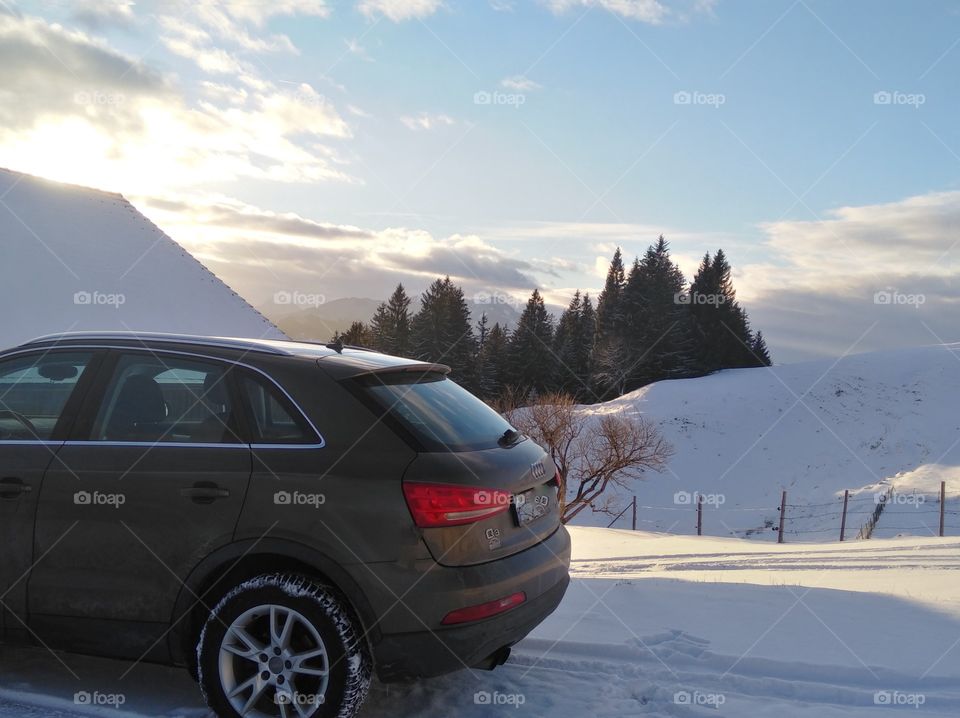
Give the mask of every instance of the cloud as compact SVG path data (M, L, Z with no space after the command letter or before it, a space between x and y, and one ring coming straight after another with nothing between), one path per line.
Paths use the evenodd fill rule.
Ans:
M358 240L373 239L376 235L372 232L349 226L317 222L293 213L277 213L250 205L228 198L214 198L204 201L187 200L183 198L146 197L134 200L146 210L152 209L167 213L177 213L181 222L186 220L195 225L205 225L292 237L303 237L327 240L337 239Z
M449 238L438 242L432 240L422 252L414 253L391 251L381 253L379 258L391 266L414 271L430 276L447 275L466 282L478 282L504 289L532 289L538 285L528 272L534 268L529 262L509 257L502 251L474 236L453 235Z
M712 15L719 0L545 0L548 7L555 13L560 14L577 9L600 8L628 20L658 25L670 20L681 23L686 22L699 15Z
M541 89L541 85L529 79L522 75L515 75L510 77L504 78L501 82L501 86L508 89L519 91L531 91Z
M537 277L555 273L561 268L551 262L533 263L516 257L474 235L435 236L424 230L409 227L363 228L325 223L295 214L271 212L226 196L183 196L133 197L134 205L253 303L263 303L279 289L320 292L331 298L362 295L373 297L385 296L400 280L417 293L438 276L449 275L469 293L495 288L525 296L539 283Z
M669 14L668 8L657 0L547 0L550 8L556 13L563 13L575 8L586 8L599 7L627 19L652 24L661 24Z
M349 53L367 62L374 62L373 58L369 55L365 47L355 38L349 38L344 40L346 46Z
M172 88L168 79L135 59L117 52L81 32L71 32L57 26L49 26L43 20L0 14L0 66L18 70L0 74L0 134L31 127L49 116L76 115L114 128L141 124L139 118L123 110L146 98L167 99L172 96Z
M854 277L880 284L908 275L925 276L950 276L959 257L957 229L960 225L960 191L948 191L910 197L890 203L842 207L828 212L822 221L782 221L760 225L767 236L767 242L789 274L792 284L812 289L836 288L841 281ZM750 277L755 287L765 288L763 266Z
M283 0L279 2L250 2L246 0L225 0L221 2L202 2L185 5L160 6L161 10L158 14L159 25L165 33L161 39L171 51L193 60L205 71L222 72L221 68L232 63L222 56L227 54L224 44L241 52L254 53L282 52L299 55L299 51L287 35L265 33L264 28L272 18L280 16L306 16L327 17L331 12L325 2L308 0ZM256 35L249 32L251 26L256 30ZM216 48L214 42L221 43ZM234 58L233 64L239 64Z
M435 129L442 126L451 126L455 124L455 120L447 115L441 114L420 113L418 116L403 116L399 119L407 128L413 131L419 131Z
M191 97L175 80L81 32L71 31L36 18L0 14L0 66L18 68L18 72L0 73L0 164L46 177L130 193L149 194L175 187L247 178L284 182L355 181L345 170L336 153L325 141L349 139L353 132L332 103L308 84L279 87L241 66L242 75L198 83L199 97ZM210 57L207 61L229 63L231 57ZM207 33L194 27L190 32Z
M877 324L857 346L857 351L934 343L940 337L951 342L960 339L956 318L960 297L955 278L960 260L960 192L948 191L910 197L890 203L842 207L829 212L822 221L785 220L761 225L774 258L762 264L748 264L734 274L739 297L745 302L754 323L780 352L779 360L841 355L871 326Z
M283 16L306 15L325 18L331 14L331 8L326 0L270 0L270 2L252 2L248 0L221 0L217 4L237 19L251 22L258 27L262 27L266 21L274 17Z
M71 7L71 16L78 24L92 31L101 31L111 28L130 29L137 23L133 11L133 2L128 2L121 0L76 0Z
M371 118L373 115L365 110L355 105L348 104L346 108L349 113L354 116L366 119Z
M369 17L385 17L394 22L399 22L411 19L421 19L429 16L436 12L443 4L442 0L360 0L357 7L365 15Z

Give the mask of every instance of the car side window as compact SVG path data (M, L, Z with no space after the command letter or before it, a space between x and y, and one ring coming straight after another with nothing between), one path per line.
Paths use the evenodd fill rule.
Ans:
M49 440L69 399L90 361L92 354L88 352L74 353L46 352L42 354L15 357L0 361L0 441L26 441Z
M158 355L151 353L137 353L120 356L107 387L90 435L95 441L205 444L242 443L236 425L236 414L228 377L228 367L214 362L199 361L172 355Z
M250 443L259 444L319 444L319 439L300 414L290 407L288 402L284 401L276 387L244 374L240 379L241 390L250 410L252 438Z

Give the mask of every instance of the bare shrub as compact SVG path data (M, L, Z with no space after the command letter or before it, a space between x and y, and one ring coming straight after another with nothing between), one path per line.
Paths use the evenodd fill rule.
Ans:
M567 523L587 507L599 512L612 513L601 498L611 485L627 488L648 469L661 471L674 451L652 423L642 417L626 418L615 414L591 415L578 411L574 398L568 394L554 393L536 397L529 406L510 408L511 401L506 401L505 415L514 427L547 450L559 470L561 479L561 513L563 522Z

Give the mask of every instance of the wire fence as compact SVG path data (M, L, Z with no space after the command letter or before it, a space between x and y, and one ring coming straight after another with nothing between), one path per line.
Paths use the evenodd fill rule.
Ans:
M754 535L768 531L776 533L778 542L783 543L793 536L795 540L814 539L834 534L839 541L871 538L875 531L894 532L921 530L936 535L960 534L960 509L948 508L945 482L941 482L939 496L933 498L923 493L902 493L889 488L881 492L851 495L849 489L832 501L816 503L789 503L787 491L782 492L780 506L723 508L714 495L677 493L674 506L639 505L636 495L608 525L608 529L627 520L635 531L639 523L658 523L652 520L638 518L638 510L649 510L688 513L695 509L697 535L703 535L704 517L717 512L760 512L772 517L754 526L735 528L722 524L732 534Z

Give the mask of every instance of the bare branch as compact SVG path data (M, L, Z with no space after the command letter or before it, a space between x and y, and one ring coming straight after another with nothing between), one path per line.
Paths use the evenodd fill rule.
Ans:
M548 394L535 398L529 406L518 408L517 396L508 397L504 413L513 426L542 446L549 452L560 473L563 485L561 493L563 522L568 522L587 507L606 513L608 508L598 502L611 485L627 488L631 482L640 478L646 470L662 471L674 451L651 422L642 417L626 418L612 413L596 417L579 410L572 396L565 394Z

